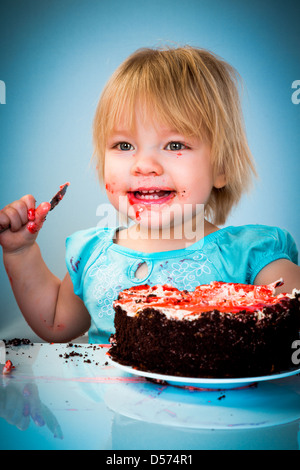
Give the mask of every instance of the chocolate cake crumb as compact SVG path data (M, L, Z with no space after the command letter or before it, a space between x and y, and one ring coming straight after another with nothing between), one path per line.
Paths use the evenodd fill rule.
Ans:
M77 344L69 343L65 345L68 349L69 347L74 348L71 352L70 352L62 354L62 353L57 356L65 360L64 363L68 363L68 359L69 360L73 362L73 358L79 358L81 359L83 363L91 364L94 363L97 367L99 364L99 362L95 362L95 360L88 356L93 356L93 353L89 353L88 351L83 351L83 353L80 353L74 350L76 348L80 348L91 349L96 352L99 348L103 348L99 345L88 345L88 346ZM108 362L106 362L106 365L108 365ZM74 365L78 366L78 363Z
M7 340L3 339L3 343L4 342L6 346L16 346L25 345L29 345L33 346L33 344L29 339L23 338L13 338L15 339Z
M225 393L223 396L222 394L219 398L218 396L218 400L221 400L227 397L226 396Z
M66 352L63 357L66 359L67 359L71 357L83 357L83 354L75 352L76 351L73 351L68 354ZM62 356L61 354L60 357Z

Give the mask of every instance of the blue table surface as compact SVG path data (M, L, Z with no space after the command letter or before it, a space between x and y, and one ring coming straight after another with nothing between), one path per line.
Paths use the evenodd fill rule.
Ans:
M2 342L0 349L1 372L4 362L9 358L15 367L9 375L0 374L0 450L16 449L101 450L177 450L228 449L232 450L245 449L287 449L300 450L300 375L277 380L259 382L255 385L223 390L192 387L179 387L164 383L154 383L140 376L127 372L112 364L107 354L108 345L71 344L57 344L37 343L32 345L10 346L4 347Z

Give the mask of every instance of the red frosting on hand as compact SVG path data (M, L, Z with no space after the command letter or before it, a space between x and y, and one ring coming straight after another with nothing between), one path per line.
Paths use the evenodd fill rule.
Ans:
M42 226L51 207L49 202L43 202L38 206L36 210L34 209L29 209L28 212L28 219L29 221L27 225L27 229L28 229L30 233L34 234L38 232L42 227Z
M29 209L28 212L28 220L30 221L34 221L35 219L35 209L33 208L31 209Z

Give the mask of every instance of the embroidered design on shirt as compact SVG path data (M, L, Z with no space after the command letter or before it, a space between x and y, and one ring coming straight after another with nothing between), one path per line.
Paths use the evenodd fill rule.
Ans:
M92 292L99 308L98 317L101 318L106 315L111 316L115 313L112 306L114 300L117 298L120 291L126 287L123 286L128 286L128 279L120 268L118 269L117 263L111 263L107 254L108 253L103 253L98 259L96 264L89 271L89 277L94 278L93 283L93 290Z
M163 284L168 283L180 289L194 290L197 285L201 283L201 276L211 274L211 269L209 265L211 262L205 254L198 252L191 257L180 260L172 261L166 261L160 264L161 270L161 274L157 277L156 284Z
M73 260L74 259L73 256L70 259L70 265L72 269L75 273L77 273L79 268L79 264L81 260L81 256L75 263Z

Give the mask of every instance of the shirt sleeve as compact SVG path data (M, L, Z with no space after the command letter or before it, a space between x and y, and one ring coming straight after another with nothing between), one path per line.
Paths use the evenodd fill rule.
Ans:
M103 233L99 228L93 228L91 229L79 231L73 234L66 239L66 253L65 257L66 265L72 281L74 289L74 293L82 299L83 297L83 275L89 265L93 254L100 243Z
M276 227L260 225L247 225L238 227L231 227L226 230L220 238L217 247L216 245L217 253L216 267L219 271L220 279L229 282L237 282L253 284L256 277L261 270L270 263L279 259L287 259L296 264L298 263L298 251L294 240L290 233L283 229Z
M256 277L261 270L270 263L279 259L287 259L296 264L298 264L298 252L296 244L293 238L289 232L283 229L276 227L261 227L261 232L258 231L258 237L255 244L254 242L249 252L249 281L252 285Z

